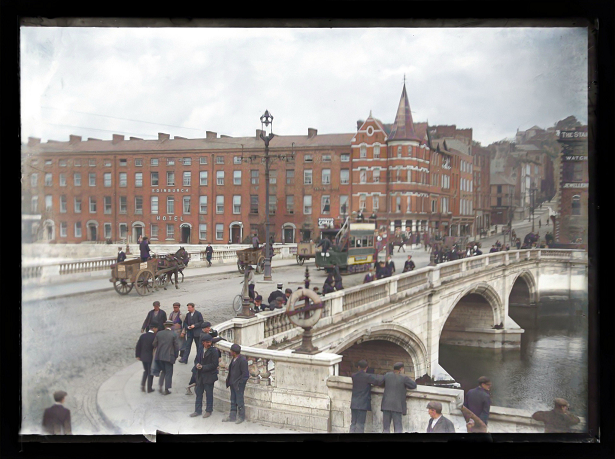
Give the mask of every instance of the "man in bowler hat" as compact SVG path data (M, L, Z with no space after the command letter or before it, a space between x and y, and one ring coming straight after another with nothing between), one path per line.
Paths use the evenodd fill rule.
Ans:
M220 355L220 351L212 346L212 335L205 333L200 336L202 346L198 348L195 360L195 378L196 384L195 391L196 395L195 406L195 411L189 416L194 417L201 415L203 402L203 394L205 391L206 397L206 408L202 418L210 417L213 411L213 396L214 384L218 379L218 368Z
M383 413L383 433L390 433L390 426L392 420L395 433L403 433L402 416L407 414L406 393L406 389L416 389L417 385L416 382L404 374L405 371L403 362L398 362L394 364L393 371L385 374L383 380L379 385L384 387L384 393L382 398L381 409Z
M244 422L245 418L244 392L249 376L248 365L246 357L241 354L241 346L235 343L230 348L232 359L228 367L228 375L226 381L226 387L231 389L231 394L230 398L231 406L229 416L222 421L224 422L234 422L237 424Z
M372 385L379 385L383 380L383 376L367 373L368 364L366 360L360 360L357 365L359 370L351 376L353 382L351 404L351 418L350 433L364 433L365 422L367 411L371 411L371 391Z
M426 432L429 433L455 433L454 425L450 420L442 415L442 403L434 401L430 401L427 405L428 413L430 418Z

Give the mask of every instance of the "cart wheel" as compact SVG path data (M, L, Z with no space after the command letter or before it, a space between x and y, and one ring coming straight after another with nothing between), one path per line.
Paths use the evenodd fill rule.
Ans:
M245 271L245 265L240 261L238 261L237 264L239 272L243 274Z
M122 295L127 295L132 289L134 284L130 283L128 283L123 279L118 279L114 281L114 287L117 292Z
M138 272L136 278L135 287L138 294L142 296L146 295L150 293L154 290L154 277L152 272L147 270L142 270Z
M256 269L256 273L259 274L263 273L264 271L265 260L264 256L260 256L257 262Z
M242 310L242 306L243 302L242 295L236 295L233 300L233 304L232 305L235 315L238 315Z
M298 265L303 265L305 260L305 258L300 256L297 256L296 259Z

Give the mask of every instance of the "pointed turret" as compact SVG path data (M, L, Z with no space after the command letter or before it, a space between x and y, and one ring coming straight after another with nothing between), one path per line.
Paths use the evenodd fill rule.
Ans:
M389 140L412 140L420 142L422 141L417 135L415 131L405 84L404 84L403 89L395 120L394 124L391 131L391 135L389 136Z

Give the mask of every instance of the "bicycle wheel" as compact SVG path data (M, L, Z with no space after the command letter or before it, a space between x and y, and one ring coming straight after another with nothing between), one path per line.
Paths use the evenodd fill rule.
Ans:
M233 304L232 305L235 315L239 314L242 310L243 299L241 295L236 295L233 300Z

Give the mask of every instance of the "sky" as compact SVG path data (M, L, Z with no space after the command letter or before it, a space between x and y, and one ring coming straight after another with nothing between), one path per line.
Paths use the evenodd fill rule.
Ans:
M147 139L157 138L159 132L190 138L205 138L205 130L231 136L252 136L260 126L260 117L267 109L274 116L273 131L279 135L307 135L308 128L316 128L319 134L356 132L356 121L372 115L386 124L393 122L405 80L414 121L473 129L473 138L483 145L514 136L517 129L524 130L536 125L545 129L570 115L587 124L587 28L162 28L22 27L20 33L21 123L22 143L29 137L67 141L70 134L107 140L115 133Z

